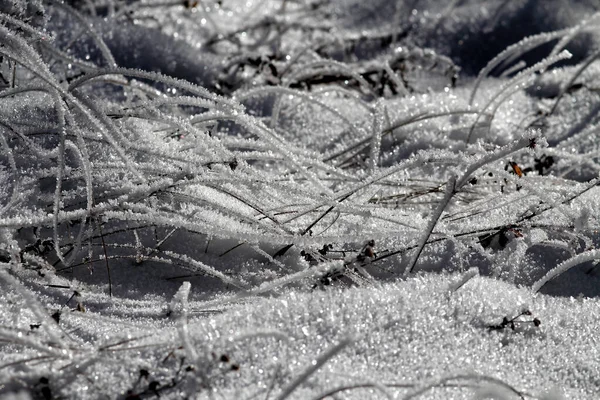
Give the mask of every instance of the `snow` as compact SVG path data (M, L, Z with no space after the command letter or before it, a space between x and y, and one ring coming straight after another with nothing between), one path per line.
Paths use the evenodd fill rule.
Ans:
M282 399L597 399L600 395L600 281L598 93L598 6L588 1L462 1L254 0L156 1L152 0L52 1L0 0L0 399L104 398Z

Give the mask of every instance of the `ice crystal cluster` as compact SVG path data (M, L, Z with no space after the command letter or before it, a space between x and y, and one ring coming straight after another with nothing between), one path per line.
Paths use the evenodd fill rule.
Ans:
M600 220L600 5L593 1L527 0L398 1L318 0L0 0L0 397L8 399L188 398L193 399L596 399L600 397Z

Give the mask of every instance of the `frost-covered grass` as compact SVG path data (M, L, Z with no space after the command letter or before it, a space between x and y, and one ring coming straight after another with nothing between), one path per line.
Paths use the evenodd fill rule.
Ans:
M42 1L0 0L0 305L0 393L19 398L339 398L594 399L600 393L599 326L599 109L598 10L591 2L531 1L290 1Z

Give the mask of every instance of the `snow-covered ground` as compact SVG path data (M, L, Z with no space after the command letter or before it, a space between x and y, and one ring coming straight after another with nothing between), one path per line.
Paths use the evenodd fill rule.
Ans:
M600 117L600 5L592 1L525 0L399 1L318 0L90 1L0 0L0 397L10 399L98 398L299 399L600 399L600 243L599 225Z

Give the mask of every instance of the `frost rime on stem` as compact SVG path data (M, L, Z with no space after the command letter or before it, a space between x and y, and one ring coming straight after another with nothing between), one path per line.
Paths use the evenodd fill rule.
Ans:
M412 272L417 261L426 243L437 223L442 213L448 204L454 194L457 187L456 184L456 176L452 176L446 184L446 188L444 197L436 209L426 229L421 236L418 246L405 272L405 275Z
M446 189L444 197L433 214L425 230L419 240L416 252L414 254L404 273L405 275L412 272L425 245L437 223L442 213L447 206L454 194L460 191L464 185L468 182L472 174L478 169L487 164L488 164L524 148L533 146L538 138L535 137L524 137L511 145L507 145L495 152L489 154L481 158L477 161L470 165L466 172L458 179L454 176L450 178L446 185Z
M537 292L547 283L558 276L572 268L582 263L595 260L600 259L600 250L592 250L579 254L561 263L551 270L543 277L532 285L532 292Z

